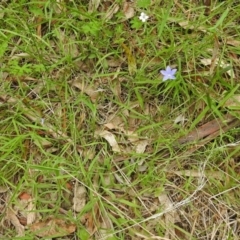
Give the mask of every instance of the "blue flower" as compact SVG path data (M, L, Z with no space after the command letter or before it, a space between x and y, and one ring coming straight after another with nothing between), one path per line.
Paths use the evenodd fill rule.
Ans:
M177 78L174 76L177 70L178 69L171 69L171 67L169 66L167 66L166 70L162 70L160 71L163 76L163 81L170 80L168 79L172 80Z

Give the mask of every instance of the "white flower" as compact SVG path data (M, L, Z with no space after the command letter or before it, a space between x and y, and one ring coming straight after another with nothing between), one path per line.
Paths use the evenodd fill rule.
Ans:
M142 12L139 18L142 22L146 22L149 17L149 16L146 15L146 14Z

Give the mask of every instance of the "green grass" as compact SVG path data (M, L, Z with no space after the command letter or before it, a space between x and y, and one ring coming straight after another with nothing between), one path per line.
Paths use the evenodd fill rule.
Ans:
M4 1L0 7L0 160L1 214L0 239L41 239L32 229L42 223L39 228L43 230L47 223L53 221L61 230L72 225L76 230L70 234L59 234L59 229L52 234L42 236L43 238L72 239L238 239L240 235L239 214L240 201L239 190L239 101L232 106L229 101L240 94L239 79L240 29L239 25L240 5L235 1L212 1L208 14L205 6L197 1L159 1L137 0L134 8L135 14L129 19L125 19L122 0L101 1L98 7L89 11L91 1L21 1ZM234 117L236 122L210 139L202 139L177 145L178 138L186 136L192 131L215 119L225 121L227 114ZM169 65L178 69L175 80L162 81L160 71ZM146 23L142 23L139 19L141 11L150 16ZM180 115L186 120L181 123L173 123ZM119 9L111 16L109 11L118 5ZM23 231L19 230L14 219L22 225ZM205 64L201 61L209 60L210 64ZM24 199L25 193L30 199Z

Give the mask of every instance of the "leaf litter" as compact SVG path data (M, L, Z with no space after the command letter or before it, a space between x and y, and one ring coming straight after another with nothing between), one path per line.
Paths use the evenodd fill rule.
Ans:
M30 226L30 230L36 235L40 237L48 238L52 238L61 237L69 235L74 232L75 232L76 228L76 225L74 224L68 223L63 219L51 217L49 217L49 218L43 221L40 221L35 223Z
M103 138L108 142L111 147L113 152L121 152L120 148L118 144L114 135L115 134L113 134L110 132L106 130L97 130L95 133L96 136L99 136Z
M84 186L79 186L77 182L74 187L74 191L73 204L73 210L76 212L81 212L81 211L84 207L85 206L87 201L86 196L87 198L87 194L86 190Z

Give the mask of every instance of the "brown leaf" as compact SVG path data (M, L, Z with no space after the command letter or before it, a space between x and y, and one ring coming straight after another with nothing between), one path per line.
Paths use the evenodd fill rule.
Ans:
M21 219L22 223L24 218L24 223L25 225L29 225L33 223L36 219L38 215L37 214L34 202L35 202L30 194L24 192L19 195L19 199L15 202L14 209L14 210L19 214L17 215L22 217Z
M132 143L134 143L139 140L139 139L138 135L131 130L129 130L129 125L126 130L125 127L125 123L122 117L118 116L115 112L114 114L110 115L108 119L107 119L105 124L104 125L107 129L114 130L112 129L118 130L125 134L128 138L128 140ZM129 114L127 110L125 111L122 112L122 114L126 117L124 118L128 118ZM128 121L129 124L132 118L129 118ZM136 107L134 106L136 105L131 105L132 108ZM136 124L133 125L136 126Z
M181 171L172 171L171 173L181 176L196 177L200 178L203 175L202 172L194 170L183 170ZM206 176L206 177L210 177L215 178L221 180L225 179L224 178L224 172L216 171L206 171L204 172Z
M137 68L136 64L136 60L129 47L123 43L121 45L125 51L125 53L128 59L128 70L130 75L134 75L136 72Z
M180 123L182 126L186 120L185 116L181 114L177 116L174 121L174 124L176 124Z
M73 204L73 210L76 212L81 212L81 211L84 207L86 204L86 188L84 186L80 186L79 187L78 182L76 182L74 191Z
M129 2L124 2L123 7L123 12L126 18L126 19L130 19L130 18L134 17L135 12L133 7L133 3Z
M147 145L149 144L149 141L147 140L138 140L140 141L136 142L136 153L144 153Z
M0 184L0 193L4 193L8 191L9 189L9 188L5 186L1 186Z
M180 23L178 18L170 18L169 21L180 25L182 28L187 29L192 29L204 32L207 32L207 29L205 27L201 26L196 28L196 26L195 25L190 22L192 21L180 21Z
M59 219L50 217L47 220L38 222L34 224L30 227L30 230L36 235L40 237L50 238L57 237L61 237L66 236L76 231L76 225L72 223L66 223L66 221L62 219Z
M147 139L144 140L140 140L136 142L133 143L136 145L136 153L140 154L145 152L146 148L149 143L149 140L145 140ZM144 158L138 162L138 168L137 168L139 172L143 172L147 170L148 166L145 162Z
M111 234L108 233L114 230L113 224L111 220L106 212L102 212L101 215L101 219L102 217L100 224L100 228L98 232L96 232L95 237L96 240L102 240L100 239L104 240L104 239L106 240L111 238L112 236L113 238L115 237Z
M234 117L227 115L225 115L225 119L224 121L220 121L223 119L215 119L201 126L187 134L187 136L184 136L178 139L177 142L181 144L198 140L213 134L221 129L226 125L231 123L234 119Z
M37 218L37 214L36 211L33 210L36 210L35 205L32 198L31 199L28 203L27 210L27 225L29 225L33 223L36 219Z
M121 66L124 61L123 59L110 57L107 59L107 63L109 67L116 67L114 68Z
M165 224L166 228L165 237L167 239L176 239L174 226L175 222L179 222L180 220L180 218L177 212L178 211L173 210L172 211L166 212L165 215ZM163 211L168 209L173 208L173 204L171 200L169 198L167 194L163 192L158 197L158 199L162 207Z
M64 12L66 12L66 7L64 5L64 0L60 0L56 1L56 4L53 4L53 7L56 13L60 14Z
M10 208L8 208L7 211L6 217L4 217L8 220L10 220L10 221L14 226L16 230L17 234L17 236L24 236L24 226L22 224L21 225L19 220L16 216L15 212Z
M89 3L88 13L89 12L91 13L97 10L99 6L101 0L90 0Z
M114 114L112 115L110 115L108 121L107 119L107 123L103 125L107 128L111 130L114 129L119 129L119 130L124 132L123 125L124 127L124 122L122 118Z
M2 11L0 13L0 19L3 19L5 13L6 12Z
M104 17L104 21L105 19L106 21L111 19L113 16L113 15L117 13L119 9L119 5L115 3L110 7L109 7Z
M231 39L233 38L228 38L226 42L228 45L233 45L231 46L239 47L240 45L240 41L239 40Z
M225 68L231 67L231 65L227 63L225 63L222 59L221 62L219 58L215 58L214 60L214 64L217 65L218 65L222 68L224 69ZM211 65L211 67L212 69L213 67L213 63L212 59L208 58L205 58L200 60L203 65L206 66ZM227 71L227 73L231 78L231 75L234 79L235 77L235 75L233 69L231 69ZM212 72L212 71L210 68L210 72Z
M73 86L79 89L83 92L85 93L91 98L92 102L96 102L99 92L97 91L96 86L92 87L94 86L87 85L82 81L80 80L82 79L76 78L75 78L72 83Z
M110 132L105 130L97 130L95 133L96 136L99 136L103 138L109 143L112 148L112 151L115 152L121 152L121 151L116 140L114 135Z
M65 31L61 30L58 30L57 36L59 40L62 44L62 51L63 51L65 55L69 55L75 58L80 55L79 54L78 45L76 43L76 39L74 35L67 35Z
M240 108L240 94L237 94L235 95L230 98L225 102L224 107L226 107L230 109L234 109L239 110Z
M86 229L90 235L93 235L96 231L96 227L94 223L94 217L92 213L87 213L84 215L85 219L85 223Z
M31 195L25 192L23 192L19 195L19 199L24 200L28 200L32 198Z

